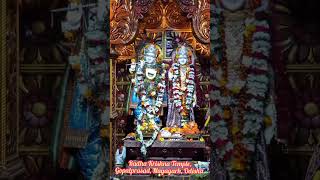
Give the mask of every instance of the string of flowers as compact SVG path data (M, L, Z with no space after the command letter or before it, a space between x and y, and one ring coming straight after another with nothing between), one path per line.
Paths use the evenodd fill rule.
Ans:
M233 83L232 89L228 86L229 82L228 71L228 61L226 53L227 49L225 42L225 34L224 30L225 26L222 11L218 9L214 11L214 28L214 32L213 41L215 45L213 49L214 56L213 61L213 71L212 90L211 95L213 104L212 109L213 122L210 124L211 128L211 138L215 145L217 154L221 162L226 162L229 175L232 179L246 179L246 174L252 160L251 156L255 149L256 138L263 127L265 119L264 109L269 80L267 76L269 54L271 46L270 41L269 27L267 22L263 20L259 20L254 17L247 17L245 20L245 28L244 33L242 55L238 82L244 81L246 84L238 83ZM236 107L239 107L237 112Z
M193 98L195 86L195 70L193 65L191 64L187 69L187 74L186 85L187 89L183 92L182 88L181 87L181 83L180 64L178 63L173 63L172 68L173 66L173 85L172 85L174 100L173 104L174 102L175 107L179 109L179 112L185 112L182 114L187 114L188 111L192 108L193 102ZM185 103L181 102L183 97L186 97L186 101Z
M137 139L141 144L141 152L145 157L147 152L147 148L151 146L157 137L160 130L155 120L158 119L160 114L160 110L162 105L166 86L165 81L166 75L165 64L162 64L162 71L161 75L156 77L155 84L157 85L155 90L146 89L146 84L147 84L144 80L144 75L143 71L144 67L144 63L142 59L137 67L136 76L136 83L134 89L140 98L141 100L141 104L146 111L142 111L142 115L138 116L137 130L136 128L138 138ZM144 140L143 132L144 128L143 124L149 124L148 128L152 127L153 133L151 139L147 140L148 141ZM154 104L151 99L156 96L156 102ZM146 119L142 118L146 117ZM142 121L145 120L145 122Z

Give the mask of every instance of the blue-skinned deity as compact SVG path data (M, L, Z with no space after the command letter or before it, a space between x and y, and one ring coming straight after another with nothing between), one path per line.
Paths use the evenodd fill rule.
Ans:
M129 71L134 73L134 77L132 80L132 93L130 97L130 107L134 109L134 116L135 116L137 140L142 144L140 150L144 157L147 153L147 148L151 146L156 139L162 125L161 123L160 116L162 112L163 107L166 103L166 92L167 88L166 84L166 67L162 60L162 54L161 49L158 45L150 43L145 45L142 49L138 57L137 63L133 62L133 63ZM150 140L144 140L144 136L147 134L152 134Z
M149 118L150 114L154 115L153 120L159 125L161 125L161 121L158 115L162 115L163 107L166 106L167 97L166 88L166 79L165 68L162 62L162 56L161 49L158 45L150 43L144 46L141 51L137 62L133 61L129 71L134 74L134 78L132 79L131 90L129 98L129 106L133 111L136 121L144 121Z

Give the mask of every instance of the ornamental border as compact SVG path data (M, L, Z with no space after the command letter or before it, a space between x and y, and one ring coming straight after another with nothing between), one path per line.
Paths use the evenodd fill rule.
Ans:
M7 110L7 92L6 94L7 88L7 50L6 46L7 44L6 39L7 29L6 24L7 26L7 18L6 20L7 12L7 4L6 0L2 0L0 3L0 132L0 153L1 151L0 158L0 167L5 167L6 163L5 157L6 155L6 132Z

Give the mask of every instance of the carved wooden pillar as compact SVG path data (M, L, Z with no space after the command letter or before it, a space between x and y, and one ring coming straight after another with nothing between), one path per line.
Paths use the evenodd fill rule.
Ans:
M109 165L110 175L113 175L113 169L114 161L113 163L114 158L114 154L116 150L117 141L116 138L116 130L115 132L116 126L116 122L114 121L117 115L116 108L116 100L115 102L116 96L116 63L115 61L117 57L117 53L115 51L113 47L111 47L110 50L110 115L110 126L109 124L110 130L109 132L110 136L110 156Z
M25 171L22 162L19 158L18 149L18 133L19 129L18 122L17 98L16 94L18 87L18 70L17 65L19 57L17 53L18 51L19 44L17 40L19 35L18 20L19 15L18 12L19 4L11 1L0 1L0 179L15 179L22 175Z

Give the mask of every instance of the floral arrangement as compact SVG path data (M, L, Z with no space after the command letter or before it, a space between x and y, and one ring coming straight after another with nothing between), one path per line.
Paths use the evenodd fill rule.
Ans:
M152 133L155 131L155 127L153 123L149 122L143 122L141 126L140 125L140 130L141 130L143 134L147 134Z
M179 108L180 112L181 112L186 109L186 110L190 110L192 107L193 100L194 86L195 88L194 82L195 76L194 71L194 67L192 64L188 69L187 75L188 77L187 81L186 87L187 85L187 88L185 92L182 92L181 84L180 79L181 79L179 67L181 65L178 63L174 63L173 66L173 70L174 74L173 79L173 88L174 98L174 102L177 108ZM184 104L182 104L182 100L181 100L183 95L186 95L186 103Z
M195 121L191 121L183 125L183 127L179 128L181 127L164 127L162 130L169 132L170 134L174 134L189 135L195 135L200 134L200 129L199 131L198 125Z
M240 45L240 50L228 49L226 45L229 41L225 31L233 31L225 23L221 8L214 8L213 31L214 56L213 61L213 71L212 90L211 94L212 100L211 113L213 120L211 124L211 137L216 149L217 154L221 162L226 162L228 172L231 179L246 179L246 173L250 166L252 154L255 150L255 145L258 134L265 125L265 121L270 124L270 118L265 116L264 112L265 104L264 104L268 90L268 86L269 80L267 75L269 54L271 46L270 41L269 26L266 20L260 20L253 16L245 18L244 28L242 31L243 36L239 39L244 43ZM229 67L233 61L238 61L233 57L239 57L240 63L236 70L235 66ZM240 34L242 29L236 29ZM238 69L239 75L235 75Z
M181 129L182 134L186 135L190 135L199 134L200 132L200 131L196 122L192 121L191 121L186 124L184 124L184 125Z
M182 133L181 128L177 127L164 127L163 130L170 132L172 134L181 134Z
M155 80L156 88L149 88L148 81L151 81L144 78L144 74L143 70L145 69L145 64L144 60L140 60L140 64L138 66L136 71L136 75L134 89L138 95L141 100L141 104L145 111L142 111L142 115L138 116L138 120L137 127L136 132L137 130L137 139L141 144L141 153L145 156L147 152L146 148L152 145L156 138L160 130L156 122L159 118L161 106L162 106L165 92L166 84L165 80L166 76L166 66L163 62L161 65L162 66L157 68L162 70L161 74L156 76ZM153 132L151 139L148 140L144 140L143 132ZM155 102L151 100L155 98Z
M128 139L132 140L136 140L136 133L132 132L128 134L127 134L125 138L122 140Z
M173 77L172 79L173 98L173 102L176 108L178 108L183 117L181 118L185 119L188 118L188 113L193 106L194 101L195 85L195 69L193 64L191 62L187 69L186 76L187 76L186 83L186 89L184 90L183 91L181 81L180 66L182 66L178 63L176 62L172 64ZM185 101L183 101L183 97L186 97ZM179 55L178 54L176 58L177 60Z

